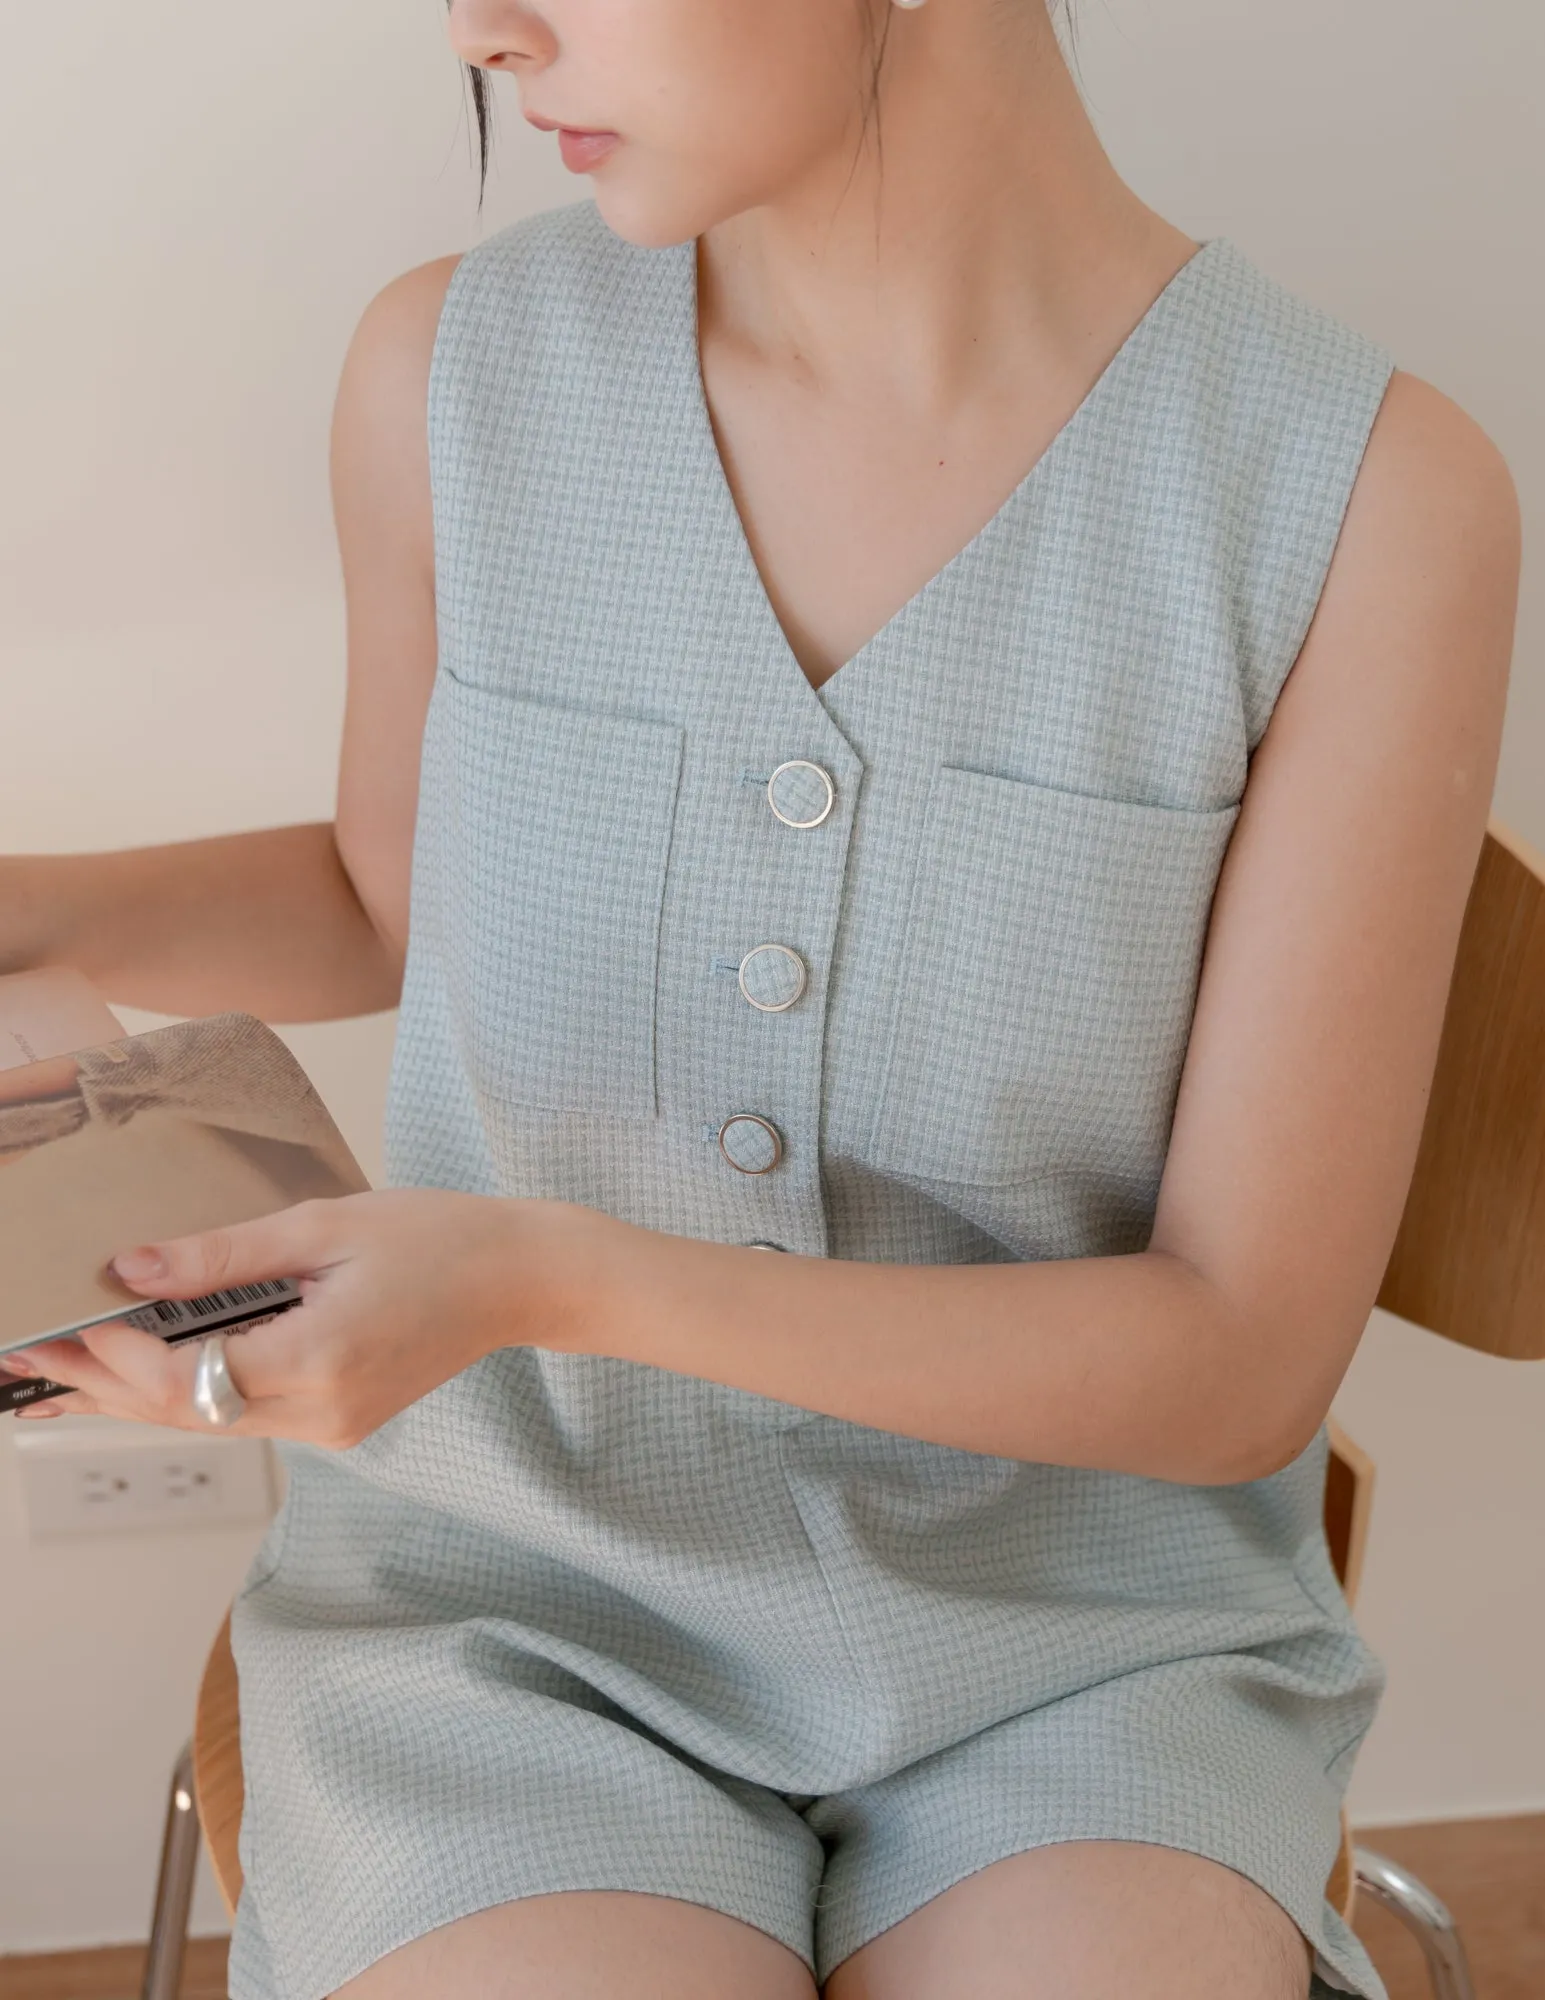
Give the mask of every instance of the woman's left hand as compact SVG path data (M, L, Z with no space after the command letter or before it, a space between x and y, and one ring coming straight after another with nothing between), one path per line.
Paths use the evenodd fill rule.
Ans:
M606 1219L576 1205L408 1189L310 1201L260 1220L118 1254L113 1267L124 1283L147 1298L188 1298L260 1280L299 1279L304 1302L248 1333L229 1335L229 1370L248 1407L230 1429L237 1434L276 1436L338 1449L355 1445L394 1415L483 1356L508 1345L563 1347L571 1292L593 1233ZM199 1342L170 1347L154 1335L114 1321L10 1356L0 1366L67 1384L78 1393L18 1413L23 1420L58 1413L98 1413L191 1429L203 1428L191 1401Z

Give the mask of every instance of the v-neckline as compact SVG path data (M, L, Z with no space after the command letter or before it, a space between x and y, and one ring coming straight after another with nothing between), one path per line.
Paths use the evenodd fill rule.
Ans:
M708 474L736 564L743 570L778 655L810 696L825 707L826 694L842 679L851 686L855 673L901 624L911 621L923 603L957 575L1044 479L1049 465L1064 456L1075 434L1083 430L1117 378L1181 288L1227 247L1227 238L1206 238L1166 281L1091 383L1083 397L999 505L966 542L891 612L858 648L818 685L813 683L796 655L768 592L727 473L713 423L702 367L698 252L695 238L681 247L686 273L686 347L690 366L692 414L708 461Z

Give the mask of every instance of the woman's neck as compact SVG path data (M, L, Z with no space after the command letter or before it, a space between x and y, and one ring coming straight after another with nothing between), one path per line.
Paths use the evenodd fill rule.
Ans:
M704 341L726 342L831 387L862 381L917 408L976 394L984 381L1042 351L1064 352L1107 341L1110 325L1133 321L1195 246L1128 190L1103 152L1039 0L1015 0L1022 13L1008 13L1000 0L937 0L891 16L878 103L863 135L855 134L777 198L711 230L700 244Z

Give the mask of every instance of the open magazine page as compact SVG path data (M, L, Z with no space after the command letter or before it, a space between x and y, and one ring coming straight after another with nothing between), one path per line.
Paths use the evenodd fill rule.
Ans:
M278 1037L250 1015L228 1014L109 1040L0 1071L0 1354L120 1316L174 1338L271 1313L300 1297L290 1283L239 1287L208 1300L148 1304L111 1276L107 1260L124 1247L251 1220L304 1200L364 1191L368 1184L308 1078ZM37 1395L33 1383L0 1378L0 1410ZM0 1020L6 1016L5 981L0 981Z

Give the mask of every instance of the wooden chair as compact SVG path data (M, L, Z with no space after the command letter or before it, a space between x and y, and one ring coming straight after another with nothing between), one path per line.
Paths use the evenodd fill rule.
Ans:
M1404 1215L1377 1303L1393 1314L1481 1352L1516 1359L1545 1359L1545 860L1494 819L1485 839L1463 925L1428 1112ZM192 1742L174 1773L143 2000L176 2000L201 1829L225 1903L233 1911L243 1881L237 1847L243 1802L236 1676L226 1618L205 1667ZM1326 1893L1349 1919L1359 1887L1386 1905L1415 1933L1425 1952L1437 2000L1473 2000L1473 1988L1453 1920L1435 1896L1398 1865L1353 1843L1344 1827L1342 1849ZM1349 1601L1357 1595L1372 1497L1373 1467L1366 1455L1333 1423L1325 1500L1325 1529L1334 1567Z

